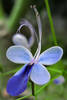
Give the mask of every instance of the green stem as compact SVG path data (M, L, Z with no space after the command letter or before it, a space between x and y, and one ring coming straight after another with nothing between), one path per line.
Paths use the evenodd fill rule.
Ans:
M28 98L32 96L32 94L31 94L27 96L25 96L17 99L15 100L20 100Z
M18 71L21 67L15 69L14 70L3 73L0 73L0 77L7 76L5 75L13 74Z
M16 0L12 11L7 23L7 31L10 33L15 32L18 26L17 25L17 24L20 20L21 17L24 16L27 11L28 7L32 1L33 0L29 1L31 0Z
M61 74L63 73L63 69L62 71L57 69L51 68L46 68L50 71L51 71Z
M31 80L32 88L32 95L35 96L35 86L33 82Z
M35 100L37 100L37 96L36 93L37 89L36 88L36 83L35 85Z
M57 42L55 32L53 24L53 22L50 9L49 5L48 0L44 0L46 7L47 11L50 24L52 34L53 38L54 44L57 45Z

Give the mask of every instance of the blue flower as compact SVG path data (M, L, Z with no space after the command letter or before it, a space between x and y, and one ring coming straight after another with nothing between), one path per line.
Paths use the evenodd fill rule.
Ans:
M63 84L65 81L64 77L62 75L60 76L54 80L54 83L57 85Z
M42 53L40 55L41 47L41 43L42 31L40 17L38 13L36 8L34 6L34 12L35 10L38 25L39 33L39 38L38 47L34 56L32 54L28 49L22 46L17 45L13 46L12 46L9 48L8 49L6 55L9 60L17 64L25 64L19 71L14 74L14 76L13 76L8 80L7 87L7 92L12 96L17 96L23 92L24 92L27 87L27 83L29 79L30 78L34 83L39 85L43 85L49 82L50 80L50 74L45 66L42 65L51 65L57 63L61 58L63 54L63 49L61 47L57 46L52 47L48 49Z
M24 92L24 91L27 87L27 83L29 79L30 76L30 78L35 84L42 85L47 83L47 81L48 83L50 79L50 75L48 71L45 66L42 65L50 65L54 64L60 60L63 54L63 51L61 47L57 46L52 47L48 49L41 54L40 55L37 59L37 56L34 60L34 58L29 50L22 46L11 46L7 51L7 52L6 54L8 59L13 62L19 64L25 64L19 71L15 73L15 75L8 80L7 89L7 91L10 95L15 96L19 95L20 93Z

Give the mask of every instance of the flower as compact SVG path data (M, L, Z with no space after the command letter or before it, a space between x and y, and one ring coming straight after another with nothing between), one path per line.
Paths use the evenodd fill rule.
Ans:
M41 41L42 31L40 17L38 13L36 8L34 6L34 12L35 10L38 25L39 31L39 38L38 47L36 51L34 57L32 54L28 49L22 46L17 45L9 47L6 53L7 58L11 61L18 64L25 64L19 71L14 74L14 76L13 76L8 80L7 87L7 92L12 96L17 96L23 92L24 92L27 87L27 83L29 79L30 76L30 78L34 83L39 85L43 85L49 82L50 78L50 74L45 66L42 65L50 65L54 64L60 60L63 54L63 49L61 47L57 46L52 47L48 49L42 53L40 55L41 47Z
M13 35L12 40L15 45L21 45L29 49L30 49L34 42L34 34L36 33L34 28L30 22L25 19L22 19L21 24L20 22L20 26L17 31L16 34ZM30 35L31 35L29 39L27 39L23 34L22 35L20 31L23 26L24 26L28 27L30 31Z
M7 54L6 54L8 59L15 63L22 64L26 63L25 64L18 72L16 72L14 76L8 80L7 89L7 91L10 95L15 96L19 95L20 93L24 92L24 91L27 87L27 83L29 78L29 76L31 80L35 83L39 85L42 85L48 82L49 82L50 78L50 75L48 71L44 65L43 67L43 63L45 65L50 65L54 64L60 60L62 56L63 52L62 48L58 46L55 46L48 49L41 54L40 53L39 59L35 60L37 59L34 59L30 51L22 46L12 46L7 50Z
M54 83L58 85L63 84L65 81L64 77L62 75L60 76L54 80Z

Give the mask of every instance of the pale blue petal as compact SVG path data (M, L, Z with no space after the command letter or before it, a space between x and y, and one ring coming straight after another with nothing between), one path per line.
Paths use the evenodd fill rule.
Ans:
M38 63L36 64L34 64L30 75L31 80L36 84L40 85L47 84L45 83L49 82L50 78L50 75L48 71L45 66L42 65Z
M22 46L10 46L12 47L8 48L6 55L9 60L15 63L21 64L28 63L32 60L33 57L30 51Z
M63 54L63 49L62 48L58 46L53 46L55 47L52 47L48 49L41 54L39 59L39 63L46 65L50 65L54 64L60 60Z
M16 71L16 74L8 80L7 86L7 90L8 94L10 94L12 96L17 96L21 94L23 92L24 92L27 87L27 84L29 77L32 67L32 66L26 64L26 65L21 68L17 73Z

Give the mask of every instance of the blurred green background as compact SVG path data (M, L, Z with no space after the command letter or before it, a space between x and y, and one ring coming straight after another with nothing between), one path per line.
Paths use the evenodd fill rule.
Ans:
M42 25L42 34L43 32L42 39L42 48L41 52L48 48L49 47L54 46L54 44L51 30L48 16L44 0L0 0L0 74L10 71L18 67L19 65L13 63L9 61L6 57L6 50L12 45L14 45L12 41L12 37L14 33L15 34L20 24L19 25L20 20L24 18L31 22L34 27L35 27L36 31L37 33L38 31L38 29L35 15L30 7L30 5L36 5L36 9L37 8L39 13L41 17ZM52 68L60 70L64 70L62 74L64 76L65 80L65 82L63 84L59 85L57 85L52 82L38 94L37 99L38 100L67 100L67 66L67 32L67 0L48 0L49 2L51 12L54 26L55 31L58 44L58 45L62 47L64 51L64 54L62 60L58 63L50 67ZM13 74L6 75L0 76L0 100L16 100L18 97L12 97L7 94L6 89L7 82L9 78L14 74L12 73ZM31 93L31 85L32 84L28 83L28 89L20 96L19 97L23 96L27 95ZM33 54L35 53L37 46L35 41L31 49L31 50ZM27 28L22 34L23 34L28 37L30 36L29 31ZM48 70L51 73L52 77L58 75L58 74L59 73ZM35 100L35 98L33 97L32 97L23 100ZM38 86L36 86L37 90L41 88ZM49 69L49 67L47 68Z

